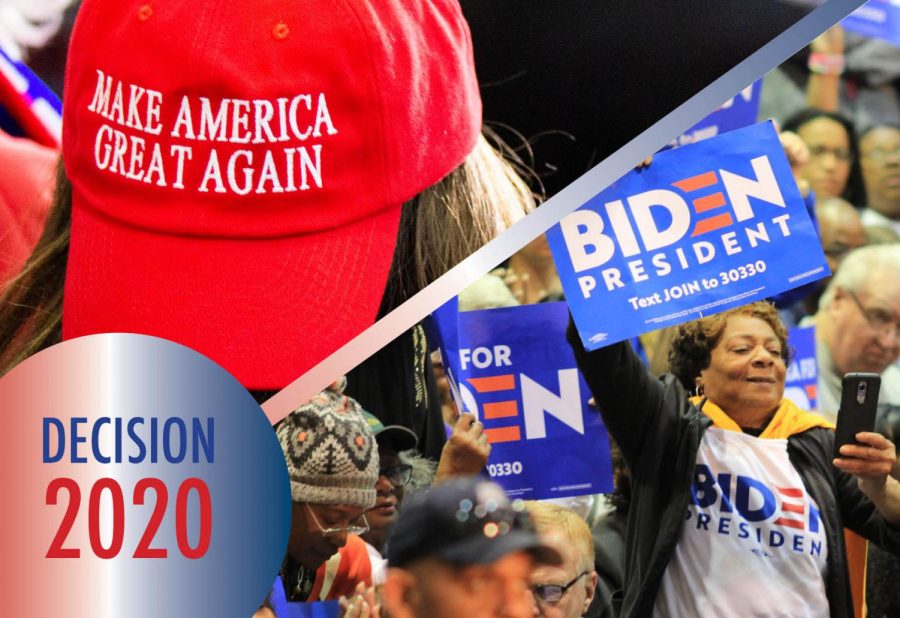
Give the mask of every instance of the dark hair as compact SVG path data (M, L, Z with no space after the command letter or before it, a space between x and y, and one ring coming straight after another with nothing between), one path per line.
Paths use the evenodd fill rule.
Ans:
M857 133L852 121L839 113L812 108L804 108L787 119L782 126L782 130L796 133L805 125L814 120L821 118L826 118L838 123L843 127L848 137L848 145L851 158L850 169L846 185L840 197L846 200L858 208L864 207L867 202L860 163L859 140Z
M8 283L0 296L0 377L24 359L41 350L61 341L61 324L63 293L68 255L71 219L71 189L61 160L57 161L56 182L52 202L42 234L20 273Z
M695 380L710 364L712 351L718 344L727 325L728 319L733 316L746 316L760 319L771 326L781 346L781 356L787 366L790 359L787 337L787 330L781 321L775 306L769 302L759 301L687 323L679 326L669 353L669 369L689 392L695 388Z

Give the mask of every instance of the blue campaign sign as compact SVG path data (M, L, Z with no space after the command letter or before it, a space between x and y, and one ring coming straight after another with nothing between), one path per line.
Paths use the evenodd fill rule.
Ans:
M755 123L759 112L761 85L761 79L750 85L733 97L729 99L713 112L701 120L669 144L666 148L677 147L707 139Z
M794 402L802 409L810 411L817 409L817 388L818 372L816 356L815 330L812 326L793 328L789 330L789 346L795 352L787 371L784 396Z
M677 324L774 295L829 275L824 255L772 123L765 122L656 155L650 167L631 172L548 230L547 236L572 314L586 348L593 349L648 331Z
M510 496L528 499L542 499L610 492L613 486L607 434L599 413L587 404L592 395L577 369L571 349L564 338L569 315L565 303L542 303L531 305L457 313L453 304L440 308L434 316L441 333L442 354L448 375L453 377L452 390L461 410L475 413L484 424L492 449L487 468L493 479L502 485ZM457 329L458 339L454 343L445 328Z
M896 46L900 46L900 0L871 0L855 11L842 22L843 27L860 34L884 40Z

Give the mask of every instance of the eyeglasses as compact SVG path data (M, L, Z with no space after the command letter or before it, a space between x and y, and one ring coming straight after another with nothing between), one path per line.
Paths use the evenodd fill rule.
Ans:
M863 154L863 157L870 159L873 161L881 163L890 157L900 158L900 147L892 149L875 148Z
M408 464L400 464L395 466L383 468L379 471L379 476L384 476L396 487L401 487L407 485L411 479L412 466Z
M334 527L326 528L322 526L311 507L304 502L304 505L310 514L315 524L319 529L323 536L328 536L342 533L353 534L359 536L369 531L370 527L364 514L351 521L349 525L345 527Z
M880 335L884 335L893 334L896 339L900 340L900 320L886 311L881 309L866 309L853 291L845 290L860 311L872 329Z
M536 600L542 603L553 604L558 603L569 589L579 580L590 572L585 570L565 585L551 584L539 584L532 586L532 591Z
M811 158L821 158L829 154L834 156L838 160L844 162L848 162L852 161L853 157L852 153L847 148L840 148L832 149L822 146L811 146L809 150Z

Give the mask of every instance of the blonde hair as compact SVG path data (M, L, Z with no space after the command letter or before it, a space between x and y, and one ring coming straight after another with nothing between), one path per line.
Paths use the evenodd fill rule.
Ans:
M525 508L531 514L538 534L543 536L555 531L563 533L576 549L579 556L579 570L594 571L595 555L592 535L586 522L574 512L552 503L536 501L525 501Z
M507 145L486 127L473 150L459 166L438 182L424 190L404 205L391 274L380 313L384 315L436 279L476 250L501 233L536 206L538 199L521 176L529 174L528 168Z

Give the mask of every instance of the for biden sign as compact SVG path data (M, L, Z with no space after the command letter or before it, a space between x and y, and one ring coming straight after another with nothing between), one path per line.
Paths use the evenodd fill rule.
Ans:
M564 336L569 316L565 303L549 303L458 313L454 301L437 310L433 315L440 333L442 357L454 397L461 411L474 413L483 423L492 448L487 471L512 496L537 499L583 495L611 491L612 483L608 438L600 414L589 405L590 393L576 366L573 354Z

